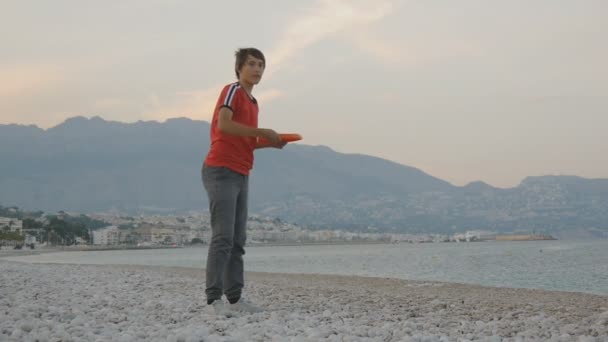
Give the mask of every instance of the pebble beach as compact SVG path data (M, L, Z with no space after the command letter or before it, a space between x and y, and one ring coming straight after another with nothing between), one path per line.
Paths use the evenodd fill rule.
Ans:
M566 292L488 287L465 284L344 276L297 274L246 273L245 297L265 309L262 313L235 315L231 317L218 316L204 300L204 272L199 269L154 266L39 264L0 260L0 341L556 341L608 341L608 296Z

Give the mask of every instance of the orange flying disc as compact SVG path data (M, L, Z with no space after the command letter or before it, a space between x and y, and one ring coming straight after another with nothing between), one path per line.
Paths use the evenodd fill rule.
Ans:
M302 137L300 134L292 133L285 133L283 134L279 134L280 137L282 141L287 142L292 142L297 141L302 139Z
M279 134L280 139L284 142L288 142L286 143L297 141L302 139L302 137L300 134L292 133L282 133L284 134ZM260 137L258 139L259 144L263 145L270 144L270 143L266 138Z

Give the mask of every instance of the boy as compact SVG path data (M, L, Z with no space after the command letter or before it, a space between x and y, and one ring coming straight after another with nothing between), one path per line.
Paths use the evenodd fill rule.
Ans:
M238 49L235 54L236 60L235 69L238 82L227 85L223 88L216 105L211 125L211 147L202 167L202 180L208 196L211 221L212 236L209 248L206 269L206 289L207 303L213 306L216 312L222 314L228 313L221 299L223 293L230 303L229 309L247 312L260 312L260 308L244 300L241 295L244 284L243 258L246 233L248 190L248 176L253 164L253 152L256 148L269 147L281 148L285 145L275 131L271 129L258 128L258 102L252 95L253 87L259 83L265 69L265 58L262 52L254 48ZM258 136L266 139L271 143L263 145L258 144Z

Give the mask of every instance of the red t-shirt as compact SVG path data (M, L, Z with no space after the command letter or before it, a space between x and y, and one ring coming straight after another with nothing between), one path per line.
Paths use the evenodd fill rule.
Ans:
M238 123L248 126L258 128L258 105L256 100L249 97L245 90L243 90L237 82L225 86L222 91L219 97L215 108L211 125L210 135L211 143L209 152L205 160L205 164L212 166L217 166L226 167L234 171L244 175L248 175L253 166L253 162L254 158L253 153L257 141L257 137L244 137L231 135L221 132L218 127L218 113L222 107L229 107L233 112L232 120Z

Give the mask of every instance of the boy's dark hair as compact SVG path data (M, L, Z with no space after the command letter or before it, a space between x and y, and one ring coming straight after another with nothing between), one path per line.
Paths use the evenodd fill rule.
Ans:
M263 61L264 67L266 64L264 54L259 50L255 48L239 48L235 53L236 62L235 63L235 73L238 80L240 76L239 71L246 61L248 56L254 57Z

